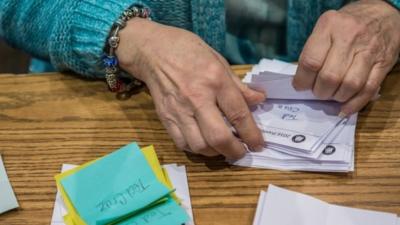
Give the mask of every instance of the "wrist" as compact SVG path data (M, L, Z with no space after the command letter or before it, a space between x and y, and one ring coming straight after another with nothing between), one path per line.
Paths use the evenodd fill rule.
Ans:
M146 55L146 50L149 46L150 38L154 34L155 30L155 22L150 21L146 19L138 18L129 21L124 29L120 31L120 41L119 48L115 52L116 56L118 57L120 66L123 70L127 72L132 76L140 80L145 81L146 76L144 68L147 63L145 59Z

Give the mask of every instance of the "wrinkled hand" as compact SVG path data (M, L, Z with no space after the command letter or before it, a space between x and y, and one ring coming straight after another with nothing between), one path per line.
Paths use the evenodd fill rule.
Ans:
M179 148L208 156L213 156L221 154L230 159L238 159L244 155L245 149L242 143L234 136L224 120L224 115L236 130L243 141L252 149L261 149L264 142L260 131L256 125L247 104L256 104L264 100L264 94L252 90L243 84L232 72L228 64L221 56L194 34L184 30L137 18L130 21L127 27L120 32L121 41L116 53L123 69L146 83L151 93L160 119Z
M300 56L298 69L292 85L298 90L312 89L314 94L321 99L333 99L340 102L344 102L341 112L342 116L354 113L362 109L379 91L381 83L398 60L400 48L400 12L382 0L361 0L344 7L338 11L328 11L320 17Z

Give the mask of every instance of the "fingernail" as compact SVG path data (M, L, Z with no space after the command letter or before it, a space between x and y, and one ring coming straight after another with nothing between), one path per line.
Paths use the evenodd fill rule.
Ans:
M262 151L264 147L263 145L259 145L257 146L253 149L251 150L258 152Z
M348 114L342 111L337 115L341 118L344 118L348 116Z

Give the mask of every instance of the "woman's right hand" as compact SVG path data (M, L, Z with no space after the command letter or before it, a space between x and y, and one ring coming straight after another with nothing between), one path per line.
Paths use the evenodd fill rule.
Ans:
M156 109L160 119L179 148L208 156L215 156L221 154L230 159L240 159L246 151L244 146L234 135L224 120L224 116L236 130L241 140L248 145L250 149L261 150L264 144L262 136L249 110L248 105L257 104L265 100L264 94L250 89L241 82L232 72L226 60L193 33L182 29L163 25L144 19L136 18L128 22L127 26L120 32L120 44L116 53L119 59L121 68L146 83L154 100Z

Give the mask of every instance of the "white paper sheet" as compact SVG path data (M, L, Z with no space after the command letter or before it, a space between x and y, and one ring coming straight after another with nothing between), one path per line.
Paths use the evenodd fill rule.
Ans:
M19 207L17 200L13 191L6 172L2 159L1 154L0 157L0 214L2 213Z
M269 185L268 191L261 193L257 209L254 220L253 225L395 225L398 221L397 215L388 213L375 211L358 209L334 205L325 202L307 195L287 190L273 185Z
M179 166L175 164L169 164L163 166L167 171L170 177L171 182L176 189L176 193L177 197L181 199L183 207L191 218L191 221L185 225L194 225L192 209L188 183L187 179L186 170L185 166ZM63 201L60 193L57 192L54 206L52 219L51 221L51 225L65 225L63 218L67 213L67 210ZM63 164L62 167L61 172L67 171L76 167L76 165L67 164Z
M194 220L190 195L188 182L187 177L186 169L185 166L179 166L175 164L168 164L162 166L166 169L171 181L173 185L176 189L176 194L182 201L182 206L186 211L191 218L191 222L184 224L187 225L194 225Z

